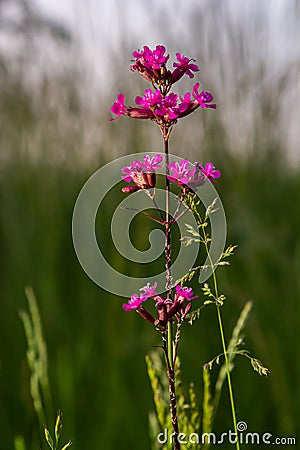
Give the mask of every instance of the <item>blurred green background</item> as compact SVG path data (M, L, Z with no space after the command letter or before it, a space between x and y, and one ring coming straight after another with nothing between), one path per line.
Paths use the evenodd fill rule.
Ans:
M249 431L268 432L276 436L296 436L299 420L299 352L298 348L300 243L299 238L299 197L300 191L299 148L300 138L298 121L299 113L299 3L291 1L284 5L279 1L263 6L259 2L217 1L159 2L155 0L142 6L132 0L126 3L115 1L94 11L94 2L74 2L73 22L64 21L63 9L53 16L47 10L48 2L10 1L0 1L0 231L1 258L0 347L0 450L12 450L15 436L23 435L28 449L40 448L39 431L31 400L25 338L18 311L27 307L23 288L31 284L38 299L48 349L49 371L55 410L62 408L65 425L64 436L74 438L74 449L149 449L148 412L154 407L143 357L159 339L153 329L134 314L127 314L120 308L124 300L103 291L87 277L78 262L73 248L71 232L72 211L78 194L85 181L101 166L119 156L140 151L162 151L159 130L152 124L121 118L118 122L108 123L110 106L119 92L125 92L129 104L148 86L128 69L132 50L161 43L173 54L177 51L196 58L201 70L198 76L206 89L214 93L219 108L215 111L197 112L174 127L170 152L199 161L212 161L223 173L217 188L225 207L228 226L228 242L239 246L229 268L220 268L218 276L221 288L227 297L223 312L227 338L246 300L253 300L254 306L246 331L246 346L272 370L269 378L262 378L252 371L247 360L238 359L233 374L238 420L247 421ZM208 308L193 328L186 326L180 354L183 364L183 377L185 386L193 379L201 397L201 366L221 351L215 311ZM121 270L126 263L114 250L109 234L110 216L123 195L114 190L113 201L105 203L98 222L107 235L102 243L112 265ZM216 420L216 431L223 432L231 428L230 408L226 385ZM133 224L133 242L142 249L148 223L142 218ZM136 273L143 278L149 274L148 267L136 266ZM191 86L186 79L180 86L183 92Z

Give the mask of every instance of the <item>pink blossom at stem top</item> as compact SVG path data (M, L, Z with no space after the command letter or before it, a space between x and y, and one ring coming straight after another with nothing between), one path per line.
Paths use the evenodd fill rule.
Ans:
M169 55L165 55L166 48L161 45L157 45L155 50L151 50L148 46L144 46L143 50L139 50L132 53L135 59L135 60L130 67L132 71L138 71L138 73L148 81L152 83L157 83L159 84L162 80L166 80L167 71L165 65L165 64L169 58Z
M173 65L175 68L171 75L171 79L172 83L174 83L178 81L183 75L188 74L189 78L193 78L194 77L194 73L192 72L196 72L199 71L199 67L195 64L191 63L191 61L195 61L194 59L190 59L179 53L176 53L177 61Z
M151 50L148 46L144 46L142 52L141 50L135 51L133 53L134 58L136 59L136 63L139 62L143 65L148 68L156 69L160 69L162 65L166 63L169 58L169 55L164 55L166 48L162 45L157 45L155 49L156 50Z
M216 109L216 104L209 104L213 101L213 97L212 94L208 92L203 90L199 93L199 89L200 85L201 84L197 83L193 86L193 88L192 92L195 99L200 106L200 107L204 109L207 108L211 108Z
M117 119L126 112L127 108L124 103L125 99L125 98L124 94L120 93L119 95L118 93L117 99L110 109L111 112L117 116L108 120L115 120Z

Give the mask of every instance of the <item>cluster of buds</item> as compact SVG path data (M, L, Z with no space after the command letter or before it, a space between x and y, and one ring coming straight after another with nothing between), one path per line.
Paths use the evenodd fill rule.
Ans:
M142 318L156 326L158 330L164 332L166 329L168 322L173 322L175 317L180 322L182 322L192 307L190 301L198 297L193 294L192 288L186 287L176 286L173 300L168 299L156 293L157 282L152 286L148 283L147 285L140 289L141 295L133 294L128 302L122 305L125 311L135 310ZM157 313L156 317L143 306L144 302L150 298L154 300Z
M109 119L112 120L118 119L122 114L131 118L148 119L155 121L159 126L166 125L170 126L176 123L177 119L187 116L198 108L216 108L216 104L212 103L213 97L211 93L200 89L200 84L196 83L193 87L191 92L186 92L182 98L177 94L169 92L173 84L180 80L185 74L191 78L195 77L193 72L199 71L198 66L192 62L195 59L190 59L176 52L177 62L173 63L174 71L167 70L166 63L169 59L169 55L165 55L166 50L164 46L158 45L155 50L151 50L146 46L141 50L133 52L134 60L130 67L132 71L136 71L144 78L151 83L154 89L145 89L143 97L137 96L135 100L137 107L125 105L125 98L124 94L120 93L111 108L111 112L116 116Z

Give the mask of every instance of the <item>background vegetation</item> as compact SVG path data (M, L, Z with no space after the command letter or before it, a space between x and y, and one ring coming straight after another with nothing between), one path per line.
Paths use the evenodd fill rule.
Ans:
M89 77L71 32L38 14L34 8L24 8L21 20L12 27L3 21L1 30L10 36L21 36L14 47L0 53L0 244L1 248L0 357L0 449L12 450L15 436L23 435L28 449L40 448L39 430L31 399L24 333L18 311L27 307L23 288L31 284L38 299L48 349L49 371L54 407L52 421L58 407L63 411L66 438L74 437L74 448L137 449L149 447L147 414L153 407L144 356L158 340L153 330L133 314L125 314L120 305L125 299L113 297L89 281L78 262L72 245L71 224L73 206L84 181L100 166L118 156L136 151L160 150L160 133L150 124L121 119L116 124L107 121L109 107L118 92L123 91L133 99L142 83L126 70L131 50L147 43L147 35L141 42L129 36L118 44L118 59L110 61L109 88L99 89L99 102L95 109L94 92L88 92ZM299 351L298 340L300 247L299 232L300 171L290 134L297 103L300 58L287 59L279 68L271 58L262 17L253 14L245 25L238 13L234 22L227 7L216 8L216 2L204 2L186 18L190 33L179 36L165 30L165 40L159 32L154 42L165 42L170 52L178 49L200 61L202 83L214 92L219 106L216 112L199 113L177 125L171 140L172 153L203 161L212 160L222 171L222 178L217 187L225 207L228 224L228 242L239 246L230 268L219 269L220 285L228 298L223 309L228 337L242 307L247 300L254 300L254 306L246 332L246 346L270 368L272 374L267 379L257 376L243 359L237 360L233 378L239 419L248 422L248 431L269 432L276 436L296 436L299 413ZM181 353L184 383L194 380L201 396L201 366L220 351L215 310L207 308L201 320L192 328L186 327ZM222 432L231 428L228 396L225 388L216 422L216 431ZM98 219L99 226L109 230L109 217L122 195L114 191L112 202L107 202ZM120 269L125 263L114 250L108 236L103 246L113 266ZM142 247L147 223L136 221L133 225L133 241ZM43 67L41 53L57 49L53 64ZM164 11L152 8L153 21L158 26ZM140 277L147 276L142 267L136 267ZM172 23L171 15L165 10L165 17Z

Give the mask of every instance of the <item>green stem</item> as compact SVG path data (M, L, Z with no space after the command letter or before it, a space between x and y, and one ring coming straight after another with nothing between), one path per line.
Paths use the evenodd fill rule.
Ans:
M171 260L171 232L170 209L170 181L168 178L169 171L168 167L169 163L169 149L168 145L171 128L165 125L163 125L161 129L164 143L165 163L166 177L165 175L166 195L165 226L165 258L166 280L166 287L167 299L171 301L172 287ZM174 450L180 450L180 443L178 439L179 434L176 398L175 377L175 361L173 357L174 348L173 347L173 342L172 323L168 320L167 329L167 340L164 344L166 358L168 379L169 383L169 391L170 409L173 432L173 440Z
M166 175L165 179L166 191L166 200L165 223L165 258L166 280L166 287L167 299L170 300L171 296L172 281L171 270L171 250L170 215L170 180L168 179L169 169L168 171L169 159L169 149L168 144L169 138L169 134L168 130L166 126L162 127L162 133L164 142L165 164ZM172 328L172 324L168 321L168 327L167 332L168 336L167 340L168 348L168 354L170 366L172 367L173 355Z
M222 346L224 354L227 375L227 379L230 399L234 431L236 435L236 449L239 450L240 448L238 435L237 424L236 416L235 405L232 386L230 371L228 356L226 346L223 328L222 319L219 306L217 306L218 319L220 332L221 336Z
M226 370L228 387L229 393L232 416L234 431L236 435L236 449L240 450L240 447L238 435L236 414L231 377L229 363L224 333L221 313L220 310L220 306L217 305L217 313L222 345L225 361ZM214 269L214 265L210 255L207 238L203 225L201 217L199 213L195 207L195 212L198 218L203 234L204 242L206 251L213 273L213 279L215 295L215 299L219 298L217 279L216 274Z

